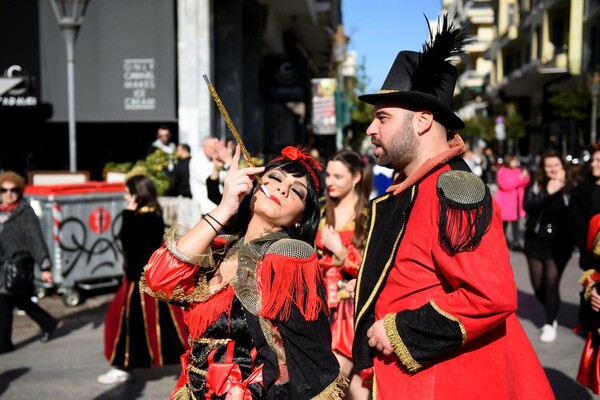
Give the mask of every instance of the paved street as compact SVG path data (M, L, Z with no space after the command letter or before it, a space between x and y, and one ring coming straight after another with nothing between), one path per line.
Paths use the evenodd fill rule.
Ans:
M109 367L103 356L103 319L107 304L113 295L104 293L87 299L83 305L75 307L64 307L61 297L53 296L41 299L41 304L55 315L63 318L65 324L57 333L56 338L45 344L40 344L36 325L26 316L16 315L13 338L18 350L0 356L0 399L29 400L33 399L62 400L88 399L99 400L133 399L156 400L167 399L178 374L178 366L147 370L135 370L136 381L110 386L102 385L96 382L96 377L107 371ZM571 328L576 325L579 286L577 281L580 273L576 263L577 259L572 259L564 275L561 285L563 301L559 317L559 336L554 344L543 344L538 341L538 328L541 324L543 311L533 296L528 279L526 264L522 253L512 253L512 260L519 291L519 316L536 350L554 389L557 399L572 400L592 399L594 395L574 381L583 344L583 338L571 332Z

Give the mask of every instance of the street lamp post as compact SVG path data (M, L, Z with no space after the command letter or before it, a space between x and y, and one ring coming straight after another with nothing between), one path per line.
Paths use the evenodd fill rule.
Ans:
M53 8L59 26L61 30L66 44L67 66L68 104L69 145L69 168L71 172L77 171L76 153L77 144L76 137L75 114L75 76L74 65L75 63L74 50L75 41L85 13L89 0L49 0Z
M590 78L590 91L592 98L591 122L590 137L590 146L596 143L597 116L598 97L600 96L600 72L594 72Z

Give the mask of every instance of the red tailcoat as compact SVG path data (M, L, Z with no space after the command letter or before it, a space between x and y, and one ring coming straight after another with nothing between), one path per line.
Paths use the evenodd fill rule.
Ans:
M454 252L443 245L443 232L464 230L464 226L457 228L455 211L445 213L447 222L442 227L440 195L436 186L440 175L452 168L437 158L418 171L420 175L402 190L374 199L371 206L371 219L357 285L355 317L356 336L353 350L357 368L365 368L374 362L375 378L374 399L478 399L554 399L553 394L543 370L515 314L517 306L516 288L498 206L493 203L488 190L479 210L484 213L473 221L482 228L466 248ZM396 352L387 357L368 346L366 332L375 321L384 318L387 334ZM458 169L466 167L461 159L455 159L449 164Z

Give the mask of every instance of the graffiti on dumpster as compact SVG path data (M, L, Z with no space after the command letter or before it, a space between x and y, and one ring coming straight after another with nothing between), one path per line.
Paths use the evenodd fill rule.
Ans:
M81 219L73 217L65 219L60 223L60 247L64 252L63 258L65 267L63 269L63 276L67 278L78 263L84 264L89 270L91 277L99 269L107 267L113 269L115 268L115 262L120 259L119 254L122 254L122 250L116 227L121 225L117 223L122 216L122 212L118 214L112 224L110 222L111 216L107 209L98 208L93 210L88 220L90 229L96 233L106 232L110 227L109 237L97 237L91 234L87 228L85 223ZM94 222L92 225L92 218Z

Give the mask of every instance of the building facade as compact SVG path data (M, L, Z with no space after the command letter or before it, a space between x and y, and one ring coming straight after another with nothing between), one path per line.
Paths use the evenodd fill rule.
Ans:
M457 20L470 24L482 49L469 49L469 54L462 61L462 71L456 101L456 109L467 122L474 116L487 114L490 118L502 117L504 121L517 116L523 121L525 137L510 137L510 130L507 125L507 140L514 140L512 150L521 154L536 154L549 147L560 149L568 158L576 158L586 146L597 139L593 132L597 113L593 112L594 94L591 77L600 69L600 0L506 0L476 1L444 0L442 4L444 9L455 12ZM467 79L462 77L477 75L476 61L484 59L481 71L485 74L483 94L475 97L475 107L472 98L464 95ZM595 95L597 99L600 88L597 82ZM485 40L482 40L481 29L485 30ZM493 19L492 25L488 25L490 14ZM492 36L488 35L490 27Z

